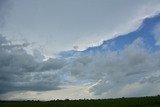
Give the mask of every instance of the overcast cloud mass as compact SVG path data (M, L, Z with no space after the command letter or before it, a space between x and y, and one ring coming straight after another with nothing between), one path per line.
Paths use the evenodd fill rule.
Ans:
M41 47L44 53L51 56L56 53L60 51L69 50L73 49L74 46L78 46L78 50L83 50L88 47L93 46L99 44L104 40L110 39L119 34L127 33L134 30L138 28L144 18L151 16L160 11L159 7L160 7L160 0L140 0L142 1L136 0L123 0L119 1L115 0L78 0L80 1L70 0L67 1L63 0L19 0L5 0L4 5L0 7L3 9L3 13L5 13L5 25L1 31L6 37L11 39L15 42L20 41L27 41L31 43L35 43L37 48ZM0 17L4 18L4 14Z
M159 48L160 42L160 22L155 25L150 33L152 33L154 37L154 41L153 45L157 46L156 50L152 51L145 46L144 42L144 38L138 37L132 43L125 45L125 48L117 51L109 50L113 47L106 46L103 48L110 51L102 51L88 52L82 55L82 54L77 53L70 57L56 57L56 53L63 51L70 50L74 47L77 50L85 49L89 46L100 44L104 40L117 36L121 34L128 33L135 30L135 32L139 30L138 28L143 20L148 17L156 15L160 9L160 2L157 0L150 1L145 0L137 1L132 1L132 5L129 5L131 1L127 0L118 1L112 0L104 0L98 1L94 0L80 1L68 0L70 1L42 0L29 1L21 0L15 0L14 2L9 0L0 0L0 70L0 100L29 99L36 99L47 100L60 98L61 99L69 98L73 99L82 98L101 98L124 97L132 97L154 95L159 94L160 84L160 52ZM10 8L6 8L7 5ZM128 37L132 39L132 36Z

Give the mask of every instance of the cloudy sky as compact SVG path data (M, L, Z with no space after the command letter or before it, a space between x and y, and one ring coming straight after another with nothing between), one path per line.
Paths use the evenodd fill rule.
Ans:
M158 0L99 0L21 0L0 0L0 99L5 100L40 99L40 100L63 99L67 98L71 99L88 98L104 98L127 97L154 95L159 94L160 90L160 53L159 49L160 43L160 1Z

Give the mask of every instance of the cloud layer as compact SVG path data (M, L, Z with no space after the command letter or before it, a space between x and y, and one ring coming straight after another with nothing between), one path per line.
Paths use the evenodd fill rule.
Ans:
M160 51L151 52L145 48L142 38L139 38L129 45L126 46L124 50L118 51L112 51L104 53L97 52L93 54L94 53L88 53L84 55L76 55L76 57L65 59L56 58L56 59L51 58L45 61L42 60L43 55L39 51L33 52L36 53L32 55L27 53L24 48L28 45L24 44L14 44L1 35L0 38L0 93L3 94L7 92L18 91L44 91L60 89L59 85L60 86L67 85L83 85L87 84L90 88L87 90L92 94L100 97L101 98L112 97L135 96L153 95L158 94L160 87Z
M98 0L100 1L92 0L83 0L79 1L71 0L66 1L64 0L61 1L57 0L51 1L53 0L40 0L36 1L30 0L0 0L3 1L9 1L8 4L4 3L0 5L3 9L0 8L0 15L1 15L0 19L5 19L6 21L1 21L6 24L2 31L4 35L5 35L9 38L14 39L18 39L22 40L25 39L30 42L36 42L37 45L41 45L44 50L45 48L45 54L54 55L52 54L61 51L73 49L73 47L78 46L78 50L83 50L91 46L95 46L99 44L104 40L112 39L116 35L124 34L137 29L145 18L154 15L158 11L160 11L160 0L140 0L142 1L136 0L132 1L128 0L123 0L119 1L115 0ZM9 12L11 14L8 14L8 10L12 7ZM7 5L11 3L13 5ZM8 15L6 18L6 14Z

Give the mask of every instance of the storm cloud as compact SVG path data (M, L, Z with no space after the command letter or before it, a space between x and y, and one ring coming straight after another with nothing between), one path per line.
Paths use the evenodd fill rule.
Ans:
M33 55L27 53L24 48L28 45L26 44L14 44L1 35L0 36L0 88L0 93L4 93L9 91L28 90L42 91L54 89L58 89L58 87L60 83L60 76L59 76L57 71L56 70L61 68L65 62L63 59L51 59L44 61L37 61L38 57L34 55L35 53L36 55L39 53L35 51ZM40 54L39 56L40 60L42 56Z

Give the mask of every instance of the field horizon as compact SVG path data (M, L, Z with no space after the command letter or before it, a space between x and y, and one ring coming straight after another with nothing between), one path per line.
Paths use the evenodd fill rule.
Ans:
M43 106L52 107L82 107L80 106L87 107L95 107L99 106L104 107L160 107L160 95L156 95L158 96L154 96L136 97L125 97L119 98L101 99L88 99L70 100L68 99L62 100L57 99L57 100L44 101L40 100L22 100L24 101L19 100L15 101L16 100L8 101L10 100L6 101L2 100L0 102L0 106L3 107L45 107Z

